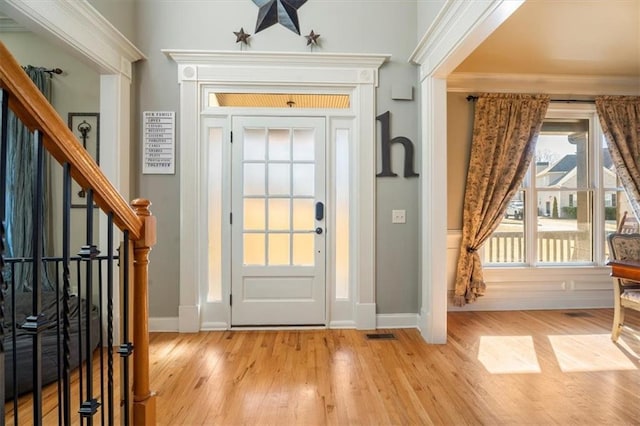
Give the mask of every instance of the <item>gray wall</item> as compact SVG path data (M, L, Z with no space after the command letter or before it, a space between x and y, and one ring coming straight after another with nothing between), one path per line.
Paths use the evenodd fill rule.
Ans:
M91 5L110 22L126 37L131 41L135 40L136 35L135 8L135 0L87 0Z
M452 230L462 230L462 223L464 194L470 153L473 125L473 103L466 100L468 93L449 93L447 97L447 210L447 229Z
M348 0L339 2L316 0L307 3L299 9L301 34L308 34L312 29L321 35L319 52L356 52L393 54L391 60L381 68L378 96L378 113L391 111L391 137L404 136L413 141L419 153L417 101L391 101L391 87L395 84L417 86L417 70L406 61L416 45L416 1L385 2ZM136 3L136 37L133 41L148 57L147 61L136 64L136 81L134 89L138 104L134 125L139 127L141 112L147 110L179 110L176 64L159 51L164 48L185 49L240 50L233 33L243 27L246 32L254 34L258 8L251 0L215 1L167 1L140 1ZM419 310L418 227L418 179L378 178L377 298L379 313L415 313ZM175 317L178 313L179 289L179 168L175 176L143 175L138 171L139 187L134 193L153 200L152 212L158 217L158 243L153 249L150 267L150 316L155 317ZM252 36L248 49L254 51L308 51L305 38L277 25ZM407 225L391 225L391 209L407 209ZM401 152L395 151L394 168L402 176ZM177 152L179 156L181 142L177 140ZM140 134L133 139L139 142Z
M417 41L420 41L433 22L435 18L446 1L444 0L431 0L423 1L417 0Z

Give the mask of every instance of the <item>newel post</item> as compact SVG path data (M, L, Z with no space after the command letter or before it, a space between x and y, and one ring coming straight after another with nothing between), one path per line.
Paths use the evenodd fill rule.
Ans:
M133 343L134 347L133 356L133 425L156 425L156 418L155 393L151 392L150 388L149 367L149 342L148 319L149 315L148 302L148 275L149 253L152 247L156 242L156 218L152 216L149 208L151 201L144 199L135 199L131 204L137 215L143 222L143 232L140 239L134 242L134 272L133 299Z

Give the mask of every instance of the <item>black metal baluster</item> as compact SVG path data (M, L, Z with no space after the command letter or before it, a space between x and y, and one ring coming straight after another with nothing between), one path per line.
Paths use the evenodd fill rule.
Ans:
M7 160L7 146L8 134L7 130L8 116L8 99L9 95L7 91L0 89L0 93L2 96L0 116L0 183L1 187L0 198L0 273L3 272L5 267L4 258L5 246L4 242L5 234L6 202L5 204L6 190ZM5 369L5 349L4 345L5 303L4 297L7 286L4 280L4 275L0 274L0 280L1 284L0 293L0 373L4 379ZM5 395L5 391L4 386L0 386L0 402L2 402L2 407L0 407L0 424L5 425L5 411L4 407Z
M71 352L71 337L70 330L71 326L70 299L71 295L70 282L70 248L71 228L70 224L71 196L72 179L71 178L71 166L65 162L63 170L64 175L63 186L62 244L63 248L63 320L63 396L63 424L67 426L71 424L71 382L70 378L71 364L70 360Z
M100 404L93 396L93 353L91 333L92 329L91 318L92 313L93 283L93 261L99 252L96 246L92 244L93 240L93 192L90 188L87 192L87 203L86 226L87 244L83 246L80 252L80 256L85 263L86 283L86 297L85 301L86 317L86 325L85 329L86 335L85 349L86 353L86 400L81 404L79 412L87 421L87 425L93 425L93 416L97 411Z
M113 212L108 213L107 234L107 320L107 324L108 370L107 374L108 383L107 387L108 397L108 425L114 425L114 394L113 389L114 385L113 380L113 327L113 270L114 264L113 222Z
M98 286L99 300L98 304L99 308L99 330L100 374L100 400L104 403L105 387L104 374L105 376L104 359L104 341L103 334L104 330L103 325L103 309L104 303L103 282L102 275L103 271L102 264L102 260L99 258L97 262L98 266ZM105 411L104 406L101 412L101 425L105 425Z
M16 264L12 262L11 267L11 306L15 308L12 311L12 342L13 348L12 353L13 371L12 369L13 381L13 394L14 424L19 425L18 410L17 385L17 330L16 326L17 322L17 316L15 306L16 306L15 285L15 270Z
M120 259L120 265L123 270L122 277L123 281L122 285L123 307L121 310L123 313L122 324L123 334L122 339L123 343L120 346L118 351L123 360L123 380L122 389L124 406L123 407L123 422L125 426L130 424L129 408L131 403L130 399L129 378L129 365L128 358L133 352L133 345L129 340L129 271L129 230L124 230L123 247Z
M84 392L84 372L85 366L84 366L82 349L83 345L83 338L82 315L83 306L81 302L82 300L82 284L81 265L80 260L76 259L75 261L77 274L77 306L78 316L77 320L78 324L78 376L79 390L78 394L80 407L82 405ZM80 424L84 426L84 418L80 417Z
M35 141L34 145L36 161L36 172L34 185L35 189L33 209L32 214L34 227L32 244L33 250L32 255L33 261L32 265L33 269L32 276L33 280L32 287L32 315L27 318L21 328L33 334L33 345L32 367L33 379L33 420L35 425L42 425L42 337L41 333L47 325L47 320L41 312L42 306L42 253L43 247L42 243L43 227L43 201L42 197L44 186L44 166L43 137L41 131L35 131L34 136Z

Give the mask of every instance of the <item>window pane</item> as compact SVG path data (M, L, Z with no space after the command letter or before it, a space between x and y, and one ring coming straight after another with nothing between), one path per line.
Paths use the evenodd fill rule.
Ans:
M244 164L244 177L243 187L244 195L265 195L265 164Z
M208 254L209 252L208 275L209 283L207 297L208 302L220 301L222 297L222 213L220 207L223 199L222 195L223 191L222 182L223 178L222 174L223 154L223 130L220 126L215 128L209 128L208 186Z
M539 191L538 196L537 253L537 260L541 263L560 263L591 262L593 258L592 245L592 195L590 191L580 191L576 192L564 191ZM569 206L568 199L572 193L575 206Z
M483 246L483 255L484 263L491 263L495 264L504 263L524 263L526 260L525 254L524 223L525 225L524 206L524 194L522 191L517 193L508 206L504 216L500 224L496 230Z
M547 187L562 188L587 188L588 182L588 120L574 120L570 121L545 121L542 132L538 138L536 145L536 187L541 188Z
M244 160L265 160L265 130L261 128L259 129L244 128Z
M269 161L277 161L281 160L286 161L290 160L290 129L269 129Z
M265 199L244 199L244 230L265 230Z
M315 156L314 129L294 129L293 146L293 161L313 161Z
M349 231L350 233L349 210L350 201L349 192L350 183L349 174L349 158L350 136L349 129L337 129L335 136L335 157L334 161L335 167L335 232L335 279L336 283L335 292L337 299L345 299L349 297Z
M293 195L298 196L314 196L314 176L314 164L293 164Z
M244 265L265 265L265 241L264 234L252 234L244 233L244 257L243 261Z
M268 216L269 230L281 230L290 231L290 199L270 199L268 203L269 207Z
M314 201L311 199L293 199L293 229L296 231L314 230L315 217L314 213Z
M268 180L269 194L272 195L290 195L290 164L269 164L268 168L269 174Z
M290 265L290 240L289 238L290 234L269 234L268 244L269 243L269 266L280 265Z

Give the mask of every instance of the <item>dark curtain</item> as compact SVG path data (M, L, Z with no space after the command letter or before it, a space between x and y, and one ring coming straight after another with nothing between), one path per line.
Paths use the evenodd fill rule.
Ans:
M33 257L33 247L32 232L35 225L32 213L36 192L34 178L36 171L36 140L34 136L18 119L13 113L9 112L7 127L8 135L7 158L7 177L5 198L6 204L6 257L10 258L23 257L29 258ZM10 281L13 277L16 292L32 290L33 273L32 264L17 265L13 270L4 271L6 280ZM51 76L41 68L30 66L26 66L25 71L47 99L51 100ZM49 218L50 192L48 188L48 164L45 164L44 178L46 186L42 192L44 211L44 218ZM43 232L43 256L48 250L48 244L50 239L46 233L52 228L47 225L48 220L44 220L45 232ZM43 289L53 289L48 277L47 271L43 269Z

